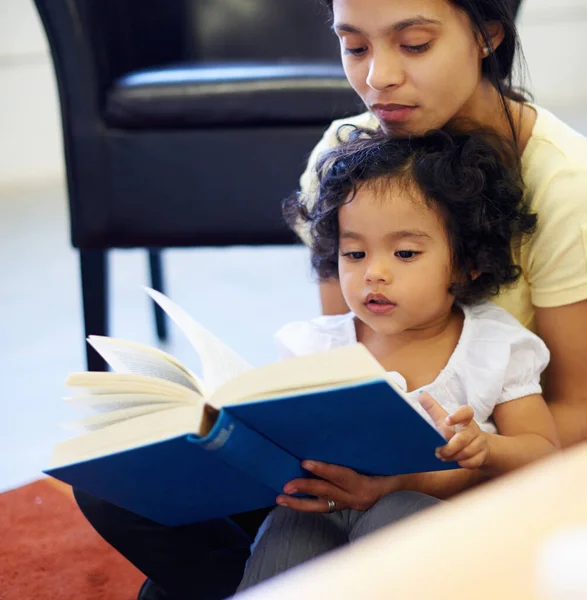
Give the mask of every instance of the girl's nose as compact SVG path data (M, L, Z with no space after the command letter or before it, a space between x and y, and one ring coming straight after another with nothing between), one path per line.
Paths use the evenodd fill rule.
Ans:
M369 283L390 283L392 279L391 269L389 267L386 261L371 261L369 264L365 273L365 280Z

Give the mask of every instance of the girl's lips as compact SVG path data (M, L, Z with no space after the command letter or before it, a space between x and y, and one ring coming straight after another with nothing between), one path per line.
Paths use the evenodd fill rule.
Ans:
M365 303L366 308L371 312L379 315L386 314L393 310L396 306L396 304L392 302L382 294L368 294Z

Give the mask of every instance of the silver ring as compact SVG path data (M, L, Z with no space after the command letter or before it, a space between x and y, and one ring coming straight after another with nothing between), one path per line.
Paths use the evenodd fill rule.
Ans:
M333 513L336 509L336 504L334 500L329 499L327 500L328 504L328 513Z

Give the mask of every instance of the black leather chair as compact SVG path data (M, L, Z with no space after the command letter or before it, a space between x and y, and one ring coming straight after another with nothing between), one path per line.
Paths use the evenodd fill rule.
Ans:
M295 241L281 221L280 201L294 190L308 154L332 119L360 111L361 104L343 76L336 40L328 30L327 15L314 0L35 0L51 49L60 97L73 246L79 249L86 334L107 334L107 251L113 248L149 248L153 287L162 289L160 248L184 246L216 246L238 244L281 244ZM88 348L88 367L93 370L104 369L104 362ZM158 335L165 338L164 322L158 312Z

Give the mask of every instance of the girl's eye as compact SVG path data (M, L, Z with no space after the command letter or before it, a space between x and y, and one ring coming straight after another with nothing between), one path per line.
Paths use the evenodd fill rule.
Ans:
M365 252L355 251L357 252L351 252L343 253L342 256L346 258L350 258L352 260L360 260L364 258L365 256Z
M362 47L358 47L360 48L344 48L344 54L355 56L361 56L366 50L366 48Z
M403 45L402 48L409 53L418 54L426 52L430 47L432 42L428 42L423 44L417 45Z
M414 258L421 253L419 252L407 250L402 250L404 251L399 251L395 253L396 254L394 255L403 260L409 260Z

